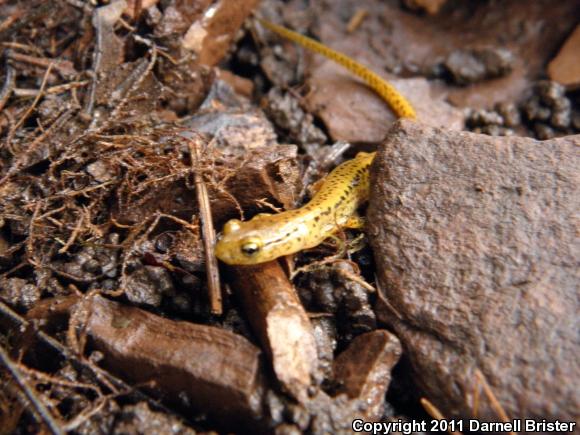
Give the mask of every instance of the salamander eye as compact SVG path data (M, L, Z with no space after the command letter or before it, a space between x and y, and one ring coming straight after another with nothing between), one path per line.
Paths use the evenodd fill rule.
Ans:
M251 257L255 255L260 251L262 247L262 243L260 239L256 238L249 238L251 239L244 240L241 246L241 252L246 256Z

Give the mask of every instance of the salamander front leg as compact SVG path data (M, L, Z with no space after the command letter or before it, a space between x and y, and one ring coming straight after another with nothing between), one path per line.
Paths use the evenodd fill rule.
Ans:
M366 222L365 218L357 214L353 214L349 219L344 225L344 228L353 229L363 229L366 223Z

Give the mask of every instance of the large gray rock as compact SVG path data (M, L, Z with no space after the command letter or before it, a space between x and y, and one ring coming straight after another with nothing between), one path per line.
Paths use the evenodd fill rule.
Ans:
M580 208L578 185L580 135L542 142L526 138L506 137L500 138L428 127L411 121L402 121L394 126L378 153L372 169L372 193L368 212L369 236L375 253L380 282L389 302L377 305L379 319L390 324L400 338L426 396L449 417L472 416L479 369L510 418L527 417L577 419L580 413L580 343L578 212ZM479 401L479 416L499 420L483 393Z

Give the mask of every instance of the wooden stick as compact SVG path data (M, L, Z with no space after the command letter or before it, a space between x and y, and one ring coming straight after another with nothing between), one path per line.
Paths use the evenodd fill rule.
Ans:
M198 143L189 142L195 185L201 223L205 255L206 272L208 279L208 284L210 307L212 314L219 315L223 314L222 296L220 284L218 263L214 251L216 236L212 218L211 209L207 187L203 179L199 163L200 159L198 147Z
M64 435L64 432L37 394L28 384L21 373L18 365L11 360L4 348L0 345L0 361L8 370L16 383L28 399L34 410L33 414L39 417L39 422L44 423L53 435Z

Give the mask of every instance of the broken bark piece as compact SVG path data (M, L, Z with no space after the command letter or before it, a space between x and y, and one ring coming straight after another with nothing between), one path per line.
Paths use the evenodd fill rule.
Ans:
M313 327L292 285L278 262L272 261L255 266L231 267L235 279L233 283L241 299L246 316L271 358L273 369L281 386L300 402L305 403L308 398L308 392L312 385L320 380L316 343Z
M363 405L359 408L362 413L363 420L377 420L382 416L386 392L391 380L391 370L398 361L401 355L401 345L398 339L392 334L385 330L376 330L357 337L350 343L349 347L334 360L334 379L339 385L338 393L344 393L351 399L359 401Z
M221 0L210 5L205 11L201 19L195 21L187 31L182 41L183 47L196 53L197 54L199 63L209 66L214 66L219 63L230 48L230 46L241 26L258 2L258 0Z
M322 390L318 390L311 400L301 406L308 412L302 419L293 419L295 423L305 432L315 434L337 433L341 434L352 433L352 424L354 419L360 418L366 421L378 421L384 414L385 395L391 379L391 370L398 360L401 353L401 345L395 336L384 330L377 330L359 336L352 341L347 349L337 357L334 363L334 381L338 387L336 396L332 397Z
M223 218L239 217L239 213L232 199L232 195L243 210L272 212L267 203L276 206L281 206L286 209L294 208L300 186L300 173L298 167L296 145L279 145L278 146L253 149L250 156L236 162L238 166L230 169L235 170L235 174L225 184L225 189L231 196L225 195L223 191L216 191L210 187L210 197L212 201L212 207L213 215ZM261 205L257 200L266 200Z
M313 68L309 83L312 90L304 99L307 108L321 118L328 130L331 138L336 141L341 140L353 143L380 143L397 117L385 101L359 79L353 76L331 61L325 60L320 66ZM437 96L432 86L424 78L404 79L387 79L417 109L417 118L433 126L442 126L459 130L463 128L463 115L460 110L454 108L444 101L444 95Z
M261 416L262 397L265 387L261 371L260 350L244 338L222 329L185 322L172 321L133 307L128 307L96 296L79 306L75 315L84 320L84 329L97 349L103 353L105 366L135 383L155 382L156 390L166 397L177 396L186 396L194 409L206 413L226 425L233 425L237 422L249 425L256 424Z
M575 29L566 41L555 58L548 64L548 74L551 79L571 89L574 89L580 86L580 25L577 25Z
M368 213L369 239L374 251L380 282L390 306L379 304L379 319L391 325L402 343L416 373L416 378L430 400L448 417L476 415L497 421L499 417L482 393L476 398L482 384L476 375L480 370L509 418L553 418L574 421L580 408L580 391L575 380L580 378L578 359L579 302L577 290L580 278L577 266L580 256L574 238L578 230L574 216L580 208L578 177L580 135L541 142L527 138L489 136L438 129L403 120L396 125L379 151L372 168L372 188ZM479 411L472 409L479 400Z

